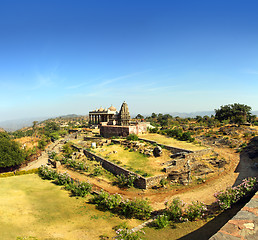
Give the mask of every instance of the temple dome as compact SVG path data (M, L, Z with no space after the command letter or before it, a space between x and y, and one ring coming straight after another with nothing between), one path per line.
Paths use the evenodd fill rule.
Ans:
M104 111L105 110L101 107L97 110L100 112Z
M112 104L111 107L108 108L108 110L112 111L116 111L117 110Z

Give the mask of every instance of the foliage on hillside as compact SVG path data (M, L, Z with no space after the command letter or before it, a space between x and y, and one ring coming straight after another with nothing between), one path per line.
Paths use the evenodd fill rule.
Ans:
M20 164L24 161L26 156L24 151L21 149L17 143L11 140L7 133L0 132L0 168L12 167L16 166Z
M254 122L256 116L251 114L251 107L243 104L235 103L234 104L230 104L222 106L218 109L215 109L216 115L215 113L215 118L219 120L220 121L229 121L230 123L241 124L245 123L246 122Z

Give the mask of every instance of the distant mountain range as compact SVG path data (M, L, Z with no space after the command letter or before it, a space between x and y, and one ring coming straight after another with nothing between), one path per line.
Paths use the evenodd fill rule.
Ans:
M58 117L36 117L34 118L26 118L22 119L8 120L0 122L0 128L2 128L7 131L15 131L21 129L25 127L29 127L33 125L33 121L36 121L41 122L48 119L53 119ZM79 117L82 115L71 114L67 115L59 116L59 118L72 118Z
M7 131L15 131L21 129L25 127L29 127L33 125L33 121L36 121L41 122L48 119L54 119L58 117L36 117L34 118L26 118L22 119L8 120L0 122L0 128L2 128ZM69 115L57 116L60 118L73 118L80 117L83 115L71 114L67 114Z
M40 122L49 119L53 119L56 117L36 117L34 118L29 118L12 120L8 120L0 122L0 128L2 128L7 131L15 131L21 129L25 127L29 127L33 125L33 121L37 121ZM216 113L213 111L201 111L199 112L184 113L176 112L162 113L165 114L169 114L174 117L178 116L184 118L191 117L202 116L202 117L206 115L209 116L213 115ZM72 118L81 117L82 115L73 114L69 114L67 115L59 116L59 118ZM255 114L257 117L258 115L258 111L252 111L252 114ZM147 114L149 115L145 115L145 117L147 116L151 116L151 114ZM137 115L132 115L132 117L135 117Z
M47 119L48 118L44 117L40 118L26 118L24 119L8 120L0 122L0 128L2 128L7 131L15 131L21 129L25 127L28 127L33 125L33 121L43 121Z

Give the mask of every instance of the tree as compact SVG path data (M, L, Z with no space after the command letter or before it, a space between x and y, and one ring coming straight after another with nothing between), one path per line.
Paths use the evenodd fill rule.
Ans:
M156 113L152 113L151 118L157 118L157 114Z
M0 168L13 167L21 164L25 159L25 153L19 146L16 142L11 140L7 133L0 133Z
M144 116L140 114L139 113L136 117L136 119L144 119Z
M220 107L220 109L215 109L215 119L217 119L222 122L223 121L228 120L229 122L239 124L239 125L245 123L246 121L251 122L253 118L254 120L254 115L251 114L251 107L243 104L235 103L234 104L230 104L223 106Z

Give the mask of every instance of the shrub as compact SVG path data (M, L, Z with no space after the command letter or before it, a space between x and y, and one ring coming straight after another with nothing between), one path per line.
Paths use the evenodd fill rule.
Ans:
M158 128L156 127L154 128L148 128L148 131L151 133L157 133L158 132Z
M160 184L163 188L164 187L168 184L168 181L167 180L163 178L163 179L160 180Z
M123 215L129 218L146 219L148 219L151 215L152 208L151 207L147 200L137 199L133 199L135 200L128 200L122 201L120 205L121 207L121 211Z
M160 229L163 228L167 227L169 224L169 219L167 215L159 215L155 221L155 226Z
M128 135L126 139L130 141L137 141L138 140L138 136L135 134L132 134Z
M102 172L102 170L100 166L96 166L94 169L92 174L95 176L97 176L101 174Z
M122 197L118 194L111 195L108 193L102 190L101 191L99 195L95 195L90 201L93 203L98 204L96 205L104 210L109 210L118 211L117 207L118 208L122 200Z
M170 204L167 202L165 203L166 209L165 208L165 213L168 217L170 221L171 220L175 222L180 222L182 221L183 211L182 209L184 205L183 200L182 202L179 198L174 198Z
M134 175L130 174L126 176L127 175L122 174L121 175L117 175L117 178L119 187L133 187L134 183L134 181L135 181L137 177Z
M71 178L69 174L65 172L66 173L61 173L57 174L57 179L56 177L55 183L58 185L65 185L70 183L71 182Z
M141 235L144 234L146 234L141 230L137 231L133 231L126 228L121 228L116 231L117 237L116 235L115 240L141 240Z
M48 168L47 166L41 165L43 166L39 167L38 171L39 177L40 175L43 179L54 180L58 177L58 175L56 171Z
M0 168L12 167L20 165L21 163L25 161L25 157L26 157L25 151L21 149L17 142L11 140L8 134L4 132L0 132Z
M76 161L71 159L66 159L66 158L62 160L62 163L66 165L68 167L72 168L76 170L83 171L88 171L88 167L89 168L86 163Z
M221 209L226 209L231 207L231 205L235 203L248 194L254 190L257 184L257 181L255 177L254 178L250 178L246 179L243 180L242 183L237 186L231 188L227 188L225 191L216 193L214 195L217 200L216 200L219 205Z
M83 197L91 192L92 188L92 185L90 183L86 182L75 182L71 181L71 182L67 184L65 188L66 190L70 190L73 196L79 196Z
M202 218L204 215L204 213L207 209L204 203L196 201L197 202L192 202L192 204L187 207L185 211L186 217L188 219L191 221L193 221L199 218Z

